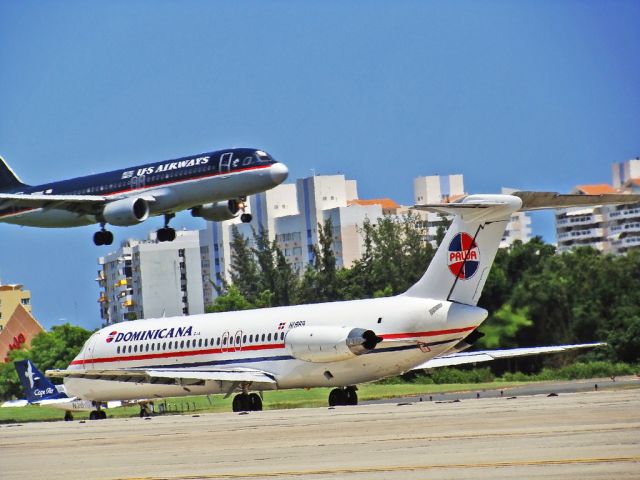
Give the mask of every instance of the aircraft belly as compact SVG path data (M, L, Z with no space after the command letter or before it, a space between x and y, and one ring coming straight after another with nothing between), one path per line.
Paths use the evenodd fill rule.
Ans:
M282 367L280 374L276 374L279 389L314 387L331 387L351 385L375 381L381 378L402 374L415 366L443 353L451 347L447 343L424 352L417 347L398 352L381 350L362 355L346 361L329 363L317 363L298 361L291 361ZM328 372L332 375L328 379L324 372Z
M25 226L48 228L59 228L83 226L90 225L98 222L93 215L83 215L63 210L53 209L49 210L39 209L31 211L5 218L0 220L1 222Z

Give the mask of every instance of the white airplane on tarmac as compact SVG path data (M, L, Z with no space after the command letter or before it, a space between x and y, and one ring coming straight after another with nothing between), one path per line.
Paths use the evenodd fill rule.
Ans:
M487 317L488 312L477 305L504 231L512 213L518 210L577 206L586 204L629 203L640 201L640 195L581 196L517 191L514 195L470 195L452 204L416 206L455 216L443 241L421 279L404 293L393 297L258 309L254 310L132 321L103 328L92 335L66 370L47 370L47 376L62 377L68 394L100 404L104 401L224 393L228 396L239 390L233 401L233 411L262 410L261 396L256 393L267 390L320 387L334 387L329 394L329 405L357 405L356 385L415 370L596 346L601 343L463 353L473 341L473 333Z

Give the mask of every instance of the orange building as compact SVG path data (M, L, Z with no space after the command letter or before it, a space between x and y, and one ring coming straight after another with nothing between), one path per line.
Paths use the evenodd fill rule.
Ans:
M18 349L24 347L30 347L32 339L39 333L45 330L22 304L18 304L13 313L0 332L0 362L7 362L9 352L14 349Z

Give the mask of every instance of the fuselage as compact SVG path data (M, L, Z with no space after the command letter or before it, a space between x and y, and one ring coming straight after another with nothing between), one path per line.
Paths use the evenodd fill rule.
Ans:
M141 369L167 369L210 370L218 368L254 369L267 373L275 379L275 389L345 386L368 382L398 374L450 350L486 318L487 312L481 308L438 300L432 300L401 295L395 297L275 308L126 322L106 327L94 333L68 368L94 370ZM298 327L338 326L368 329L384 339L371 351L347 360L329 362L312 362L296 358L287 339L288 334ZM167 385L75 378L64 378L68 394L93 401L123 400L198 394L224 393L219 382L209 381L191 385Z
M35 186L24 186L5 189L2 193L33 195L63 195L96 196L118 199L133 196L153 199L149 203L149 215L173 213L208 203L246 196L267 190L281 183L287 177L287 168L264 152L256 149L238 148L206 153L132 167ZM45 209L41 208L9 207L0 210L0 222L39 227L70 227L94 224L100 221L99 215L79 213L65 209L57 209L53 205Z

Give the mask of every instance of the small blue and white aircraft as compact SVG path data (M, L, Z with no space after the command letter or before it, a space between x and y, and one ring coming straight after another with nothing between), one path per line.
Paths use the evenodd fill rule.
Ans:
M101 228L94 236L95 245L111 245L114 235L104 227L108 225L129 226L139 224L151 216L164 215L164 227L156 231L159 242L175 240L175 230L168 225L177 212L189 209L194 216L213 221L229 220L241 214L242 222L250 222L252 218L245 210L246 196L268 190L282 183L288 176L288 168L260 149L234 148L154 163L35 186L25 185L0 156L0 221L25 226L57 228L81 226L99 223Z
M463 353L473 342L473 333L487 317L488 312L477 305L507 224L514 211L594 204L639 202L640 195L584 196L518 192L513 195L470 195L452 204L416 206L455 216L452 223L422 278L405 292L392 297L132 321L106 327L93 334L66 370L49 370L46 375L63 378L67 391L80 398L99 402L130 399L241 392L233 398L233 411L262 410L262 399L255 391L296 388L333 387L329 396L329 405L357 404L356 385L409 371L596 346L601 344L568 345Z
M28 405L35 405L46 406L60 409L65 411L65 415L64 419L67 421L73 420L72 412L83 411L89 411L93 412L95 409L93 402L79 399L76 397L71 398L67 395L63 385L55 385L40 372L30 360L21 360L14 363L19 378L23 386L27 398L23 399L4 402L1 407L22 407Z

